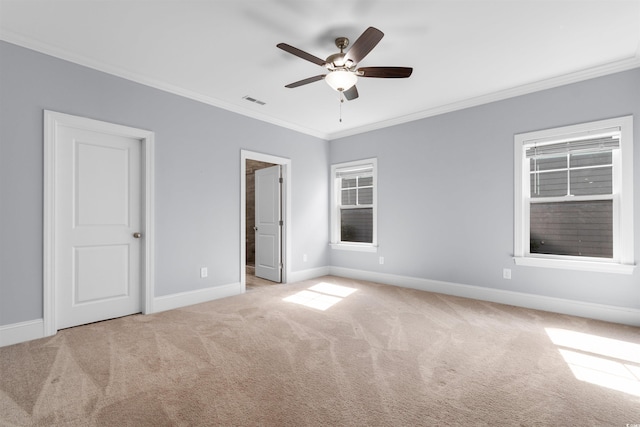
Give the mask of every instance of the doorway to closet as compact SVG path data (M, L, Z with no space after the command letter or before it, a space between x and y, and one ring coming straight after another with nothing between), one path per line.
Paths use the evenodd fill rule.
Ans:
M291 160L270 155L242 150L241 162L241 282L243 291L250 290L258 287L286 283L288 267L288 242L290 238L288 231L288 222L290 206L290 181L288 177Z
M251 159L246 159L246 202L245 211L246 249L246 281L247 289L281 283L281 232L280 228L281 214L281 195L280 182L281 176L280 165Z

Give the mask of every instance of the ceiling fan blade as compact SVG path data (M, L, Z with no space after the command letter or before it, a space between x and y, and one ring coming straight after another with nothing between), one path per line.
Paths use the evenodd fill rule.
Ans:
M285 86L287 88L294 88L307 84L324 79L325 75L323 74L324 75L319 75L312 77L311 77L292 83Z
M323 66L326 64L326 61L315 56L285 43L278 43L277 47L287 52L318 65Z
M359 97L358 91L355 85L343 92L344 97L348 100L353 100Z
M357 64L378 44L385 34L374 27L368 27L362 34L353 44L344 57L344 62L350 60Z
M357 72L359 77L387 78L405 78L409 77L412 73L413 69L409 67L364 67L358 69Z

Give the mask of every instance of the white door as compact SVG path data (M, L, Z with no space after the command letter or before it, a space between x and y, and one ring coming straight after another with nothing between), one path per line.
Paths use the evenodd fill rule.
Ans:
M56 325L58 329L141 312L141 266L142 236L138 234L141 230L142 182L141 178L142 142L137 139L62 125L57 132L55 158L57 172L55 186L55 218L56 238L55 247Z
M255 276L276 282L281 282L281 262L282 258L281 247L282 236L281 231L281 166L278 165L255 171Z

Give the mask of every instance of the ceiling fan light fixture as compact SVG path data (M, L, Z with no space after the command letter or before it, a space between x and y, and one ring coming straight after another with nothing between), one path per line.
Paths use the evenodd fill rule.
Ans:
M341 104L345 100L351 101L359 97L358 91L355 85L359 77L368 78L408 78L412 72L412 67L373 67L357 68L359 62L368 55L371 50L378 44L384 35L381 31L373 27L368 27L358 38L346 53L345 49L350 45L347 37L338 37L335 41L340 52L331 55L325 60L294 47L285 43L280 43L275 46L298 57L327 69L328 73L311 77L285 85L286 88L294 88L321 80L325 80L331 88L341 93L340 100Z
M331 88L337 91L343 92L349 89L355 85L357 81L357 77L355 73L344 70L336 70L332 71L326 75L325 80Z

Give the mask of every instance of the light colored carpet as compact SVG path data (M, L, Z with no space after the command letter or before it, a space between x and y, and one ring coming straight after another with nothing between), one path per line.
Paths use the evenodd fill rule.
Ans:
M364 426L461 426L622 426L640 421L640 334L637 328L334 277L326 277L296 284L263 287L238 296L147 316L138 315L62 330L56 336L0 349L0 425L206 426L303 426L307 425Z

